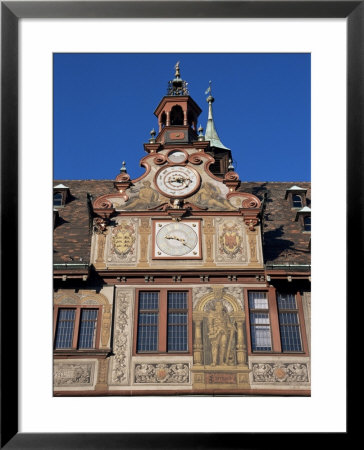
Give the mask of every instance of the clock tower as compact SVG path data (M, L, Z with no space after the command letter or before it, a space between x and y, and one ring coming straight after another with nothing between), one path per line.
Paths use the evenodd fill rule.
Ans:
M219 140L213 119L211 85L207 100L209 107L206 134L197 125L201 109L189 95L186 82L181 77L179 63L176 63L174 79L168 82L167 95L162 98L154 113L158 121L158 135L153 129L148 143L143 144L146 154L139 163L146 169L142 176L132 181L124 165L114 181L114 191L96 198L92 204L95 217L95 232L93 238L93 264L103 282L115 285L117 299L124 299L124 306L116 304L116 309L121 308L134 320L125 327L123 345L116 343L110 361L109 389L117 389L123 386L147 385L149 389L160 389L163 377L167 377L176 390L208 391L213 390L245 391L250 389L246 337L244 287L257 281L257 276L264 273L260 229L260 200L252 194L240 191L240 180L231 163L231 151ZM121 380L111 375L118 372L121 359L126 364L125 377ZM116 311L114 329L120 329L120 315ZM148 376L142 375L148 367Z
M174 76L155 111L158 133L153 129L140 161L145 173L132 180L124 163L114 180L58 180L54 189L55 221L54 366L54 395L266 395L309 395L310 290L309 251L309 184L241 182L233 167L231 150L223 144L217 132L213 116L211 84L206 92L208 107L205 131L197 123L202 110L191 97L177 62ZM67 188L68 195L60 195L60 187ZM86 195L87 205L82 202Z

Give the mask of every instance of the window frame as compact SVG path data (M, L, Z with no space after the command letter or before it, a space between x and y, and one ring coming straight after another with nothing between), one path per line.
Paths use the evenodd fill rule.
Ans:
M299 291L291 290L283 290L272 287L267 288L261 287L252 287L250 288L244 288L244 298L245 310L247 311L246 318L246 331L248 356L269 355L274 355L278 354L285 355L293 355L308 356L309 352L305 327L305 322L302 304L302 297ZM271 330L272 350L268 351L252 350L252 341L250 320L249 295L251 291L267 292L270 324ZM302 351L282 351L281 338L277 297L277 292L283 293L288 292L295 295L299 324L299 330L301 338Z
M311 215L307 215L309 214L305 215L304 215L302 219L303 228L303 232L310 233L311 233ZM306 229L307 224L306 226L306 220L308 217L310 222L309 225L309 229L310 230Z
M146 286L145 288L137 288L135 294L135 309L133 341L133 356L138 356L138 357L163 355L167 356L188 355L192 356L193 352L192 341L192 292L191 288L177 288L173 287L159 288L150 288ZM158 319L158 342L156 351L138 351L137 348L138 339L139 305L140 292L159 292ZM168 292L187 292L187 351L168 351L168 343L167 339L168 331Z
M247 295L248 295L247 301L248 301L249 328L251 340L251 344L252 352L257 353L268 352L272 352L273 348L272 327L271 322L270 312L269 295L268 291L255 289L253 290L249 290ZM262 314L268 314L269 321L265 326L269 325L269 332L270 338L271 350L259 350L257 349L253 350L253 345L252 328L258 328L261 326L251 323L251 313L257 314L261 313ZM266 293L267 308L250 308L249 293L254 292Z
M303 350L303 339L301 329L301 323L300 319L298 306L297 295L290 292L278 290L276 292L278 315L278 317L281 344L282 348L282 352L287 353L301 353ZM282 331L284 328L293 327L297 328L298 332L300 338L301 350L293 350L291 351L283 350L283 344ZM291 308L279 308L278 301L278 294L285 295L293 295L295 300L295 308L289 307ZM297 315L298 324L293 323L289 325L281 322L279 316L280 313L289 313Z
M53 352L67 352L71 351L84 352L91 352L95 350L99 350L100 346L100 340L102 317L102 305L65 305L59 304L61 305L54 305L54 316L53 339ZM58 323L58 317L60 309L72 309L76 311L74 322L73 334L72 341L72 347L64 348L56 348L56 335ZM97 317L95 335L95 346L91 348L79 348L78 345L80 329L81 319L81 310L85 309L91 309L98 310Z
M303 199L302 195L301 195L297 193L292 193L292 208L302 209L304 206ZM298 197L300 202L300 205L295 205L295 202L299 201L294 199L297 197Z

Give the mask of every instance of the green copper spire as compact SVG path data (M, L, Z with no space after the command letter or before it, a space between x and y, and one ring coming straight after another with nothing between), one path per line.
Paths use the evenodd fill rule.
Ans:
M208 117L205 134L205 140L211 141L210 142L211 147L214 147L229 150L226 146L223 145L217 133L214 122L213 117L212 108L212 104L214 101L214 99L211 94L211 81L208 83L210 84L208 89L206 90L205 94L209 94L208 98L206 100L209 104Z

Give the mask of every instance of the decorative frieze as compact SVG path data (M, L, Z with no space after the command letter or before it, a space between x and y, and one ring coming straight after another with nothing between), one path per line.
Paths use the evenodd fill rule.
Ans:
M96 362L70 361L64 361L54 360L54 388L61 387L89 387L94 385L94 379Z
M276 363L252 363L252 370L253 382L266 383L296 383L309 382L308 368L306 363L283 363L280 362Z
M114 355L110 359L110 363L111 367L110 372L111 374L110 385L129 385L129 369L130 365L131 343L132 338L131 333L131 328L133 320L132 315L133 290L129 289L118 288L116 292L115 309L114 336L114 344L113 351Z
M190 384L190 363L154 363L150 364L146 363L137 363L134 368L134 384Z

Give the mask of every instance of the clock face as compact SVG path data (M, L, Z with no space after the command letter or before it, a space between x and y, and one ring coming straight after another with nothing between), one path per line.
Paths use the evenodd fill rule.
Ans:
M162 193L167 196L180 198L188 196L195 192L199 186L200 182L200 176L196 170L189 167L180 166L174 165L176 166L168 166L161 169L157 172L155 181L157 186Z
M176 258L180 257L183 259L200 258L201 256L199 235L200 235L200 221L190 221L186 222L155 222L155 241L154 258Z
M168 155L168 159L173 163L183 163L187 158L186 154L183 151L179 150L172 150Z

